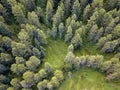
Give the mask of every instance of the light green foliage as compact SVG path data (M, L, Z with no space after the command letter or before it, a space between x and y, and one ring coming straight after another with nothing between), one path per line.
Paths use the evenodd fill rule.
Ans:
M88 38L90 41L94 41L93 40L96 35L98 30L98 27L95 23L95 26L94 24L88 34Z
M77 20L80 16L81 12L80 8L81 10L79 0L75 0L75 1L72 8L72 14L76 14L77 18Z
M64 6L62 2L61 2L57 9L56 13L53 17L53 27L55 25L57 28L58 26L61 22L64 16Z
M90 5L87 5L85 9L84 8L83 17L83 21L86 22L87 22L88 19L91 15L92 9L91 11Z
M72 44L71 43L68 47L68 52L73 52L74 50L74 48Z
M0 16L0 21L4 23L5 21L3 17L4 16Z
M77 21L77 17L76 14L71 15L73 16L67 18L66 21L66 26L65 24L66 30L70 25L74 31L75 30L77 29L81 26L81 22Z
M16 64L24 64L26 60L22 57L15 57Z
M120 37L120 24L118 24L114 29L113 31L114 35L114 37Z
M20 83L20 79L16 78L13 78L10 83L14 88L15 89L20 89L21 87Z
M106 61L102 64L101 69L104 73L105 72L112 66L112 62L110 61Z
M11 6L11 7L17 4L17 1L15 0L7 0L7 1Z
M36 71L37 67L39 66L41 62L40 61L37 57L33 56L32 55L26 63L26 65L29 70Z
M118 40L110 41L106 42L101 51L104 52L111 52L115 51L115 49L119 44L119 38Z
M73 36L73 32L71 26L68 26L67 32L65 36L65 42L70 42Z
M59 37L62 38L63 38L64 34L65 28L63 23L60 23L59 27L58 25Z
M103 47L106 42L111 40L112 38L112 36L113 35L109 34L105 37L101 37L98 41L97 46L97 48L99 48Z
M47 0L46 11L46 22L49 26L52 22L53 10L53 1L51 0Z
M6 9L4 8L2 4L0 4L0 13L2 13L4 15L6 13Z
M78 57L77 56L74 60L73 65L73 69L78 70L80 70L80 58Z
M46 45L47 44L46 37L42 30L37 29L36 34L35 32L34 38L35 42L34 40L35 44L36 45L34 46L39 47L42 45Z
M57 78L57 77L53 76L55 77L52 77L51 81L48 83L48 87L50 83L51 84L53 85L53 88L58 88L60 84Z
M45 69L41 69L40 71L39 69L39 72L35 74L34 75L34 79L36 83L40 82L41 81L45 78L47 77L47 73L46 73Z
M93 0L92 4L94 8L96 7L100 7L98 8L103 7L103 1L105 0L98 0L100 1L96 0Z
M14 4L16 5L12 6L12 12L14 15L18 23L21 24L26 22L24 12L21 7L20 5Z
M64 78L63 73L61 70L56 70L54 73L54 75L60 83L61 82L62 82Z
M97 34L95 36L93 41L96 43L101 37L102 36L104 31L103 27L101 27L97 32Z
M12 39L6 36L3 36L2 39L2 44L8 49L12 48L11 47L11 45Z
M11 55L7 53L2 53L0 54L1 60L1 62L8 64L12 63L13 61L13 59Z
M21 42L26 44L27 45L31 45L31 38L30 38L28 33L23 29L22 28L18 35L18 37L21 41Z
M53 73L53 69L51 65L47 62L45 64L45 70L48 75L51 75Z
M104 28L105 27L109 25L112 20L113 20L112 15L111 16L109 12L107 13L105 13L103 23Z
M26 68L24 64L12 64L10 69L11 69L12 72L18 75L19 75L23 74L26 70Z
M24 44L23 43L19 43L12 41L11 45L12 49L12 54L15 56L25 57L25 55L28 51L29 54L28 49L28 47Z
M79 33L76 33L72 39L71 42L72 45L73 43L74 49L77 49L81 47L83 42L81 36L80 37Z
M34 86L34 73L30 71L26 71L23 75L23 79L25 79L20 82L22 86L22 87L26 88L30 88L33 84Z
M39 19L37 15L33 10L32 12L28 12L27 19L28 17L28 23L33 25L37 27L40 27L40 24Z
M46 89L48 81L47 80L43 80L43 81L38 83L37 86L38 90L42 90Z
M72 69L72 65L74 61L75 57L73 53L72 52L68 52L68 53L64 60L65 66L66 71L67 70Z
M10 87L8 88L6 89L8 90L15 90L14 87Z

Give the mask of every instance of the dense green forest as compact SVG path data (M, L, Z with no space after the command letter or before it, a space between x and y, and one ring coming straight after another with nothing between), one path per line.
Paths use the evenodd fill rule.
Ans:
M0 0L0 90L120 90L120 0Z

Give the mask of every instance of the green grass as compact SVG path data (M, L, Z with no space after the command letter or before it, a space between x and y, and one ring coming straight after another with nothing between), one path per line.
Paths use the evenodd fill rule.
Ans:
M96 45L95 47L94 43L90 43L86 42L88 43L84 43L82 47L74 52L74 53L76 56L85 55L97 55L98 54L103 55L105 60L108 60L114 56L114 54L112 53L103 53L99 51L101 50L96 49Z
M73 73L72 78L73 79L69 79L66 72L64 73L65 79L65 80L62 84L60 88L56 90L120 90L119 87L120 89L120 83L106 83L104 79L104 75L102 75L102 73L95 71L92 70L87 68L81 68L83 69L79 69L81 70L77 72L71 72ZM45 62L49 62L55 70L56 69L61 69L63 67L64 63L64 59L67 53L67 49L68 45L63 41L59 39L53 40L50 38L48 38L48 44L46 48L46 54L43 65L44 65ZM98 50L96 50L96 48L94 44L90 43L91 44L84 44L84 46L81 46L83 47L79 49L74 52L74 53L76 56L85 55L93 55L100 54L104 55L105 59L107 59L107 60L114 56L114 54L103 54ZM80 77L83 76L84 78Z
M77 72L72 72L73 74L72 73L72 77L71 79L67 77L67 76L66 74L66 78L65 80L62 84L60 88L57 90L120 90L120 83L111 83L113 82L106 83L104 79L104 76L100 73L96 71L91 70L93 69L87 68L81 68L83 69L79 69L81 70Z
M67 44L61 40L60 39L54 40L53 40L49 38L48 38L47 42L48 40L48 44L46 48L46 55L44 61L45 62L49 62L52 66L53 68L57 69L61 69L64 63L64 59L67 53Z

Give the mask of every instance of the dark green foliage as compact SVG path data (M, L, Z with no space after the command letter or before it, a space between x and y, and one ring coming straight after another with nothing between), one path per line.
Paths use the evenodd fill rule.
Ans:
M33 11L35 8L35 0L19 0L21 4L23 4L26 10L26 12L29 11Z
M0 64L0 74L1 74L7 71L9 69L7 68L2 64Z
M36 12L36 13L39 18L40 22L44 23L45 22L45 18L44 13L41 7L37 7Z
M6 24L0 21L0 34L4 36L9 36L10 37L12 35L8 28Z

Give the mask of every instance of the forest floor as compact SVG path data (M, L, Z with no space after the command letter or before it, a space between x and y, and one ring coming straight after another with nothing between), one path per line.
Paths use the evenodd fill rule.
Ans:
M60 90L120 90L120 83L111 83L113 82L106 83L104 79L104 75L102 73L95 71L92 70L87 68L83 68L78 72L73 72L72 78L70 80L67 76L67 73L63 73L65 74L65 81L64 81L59 89ZM62 69L62 68L64 64L64 59L67 54L67 49L68 45L63 41L59 39L55 40L53 40L49 38L48 39L48 44L46 48L46 55L44 61L45 62L49 62L55 70L56 69ZM91 44L84 44L84 46L80 49L75 51L74 53L76 56L85 55L92 55L101 54L100 51L99 51L95 49L95 45ZM106 60L111 59L109 58L113 57L113 54L102 54ZM83 76L83 78L80 77Z

